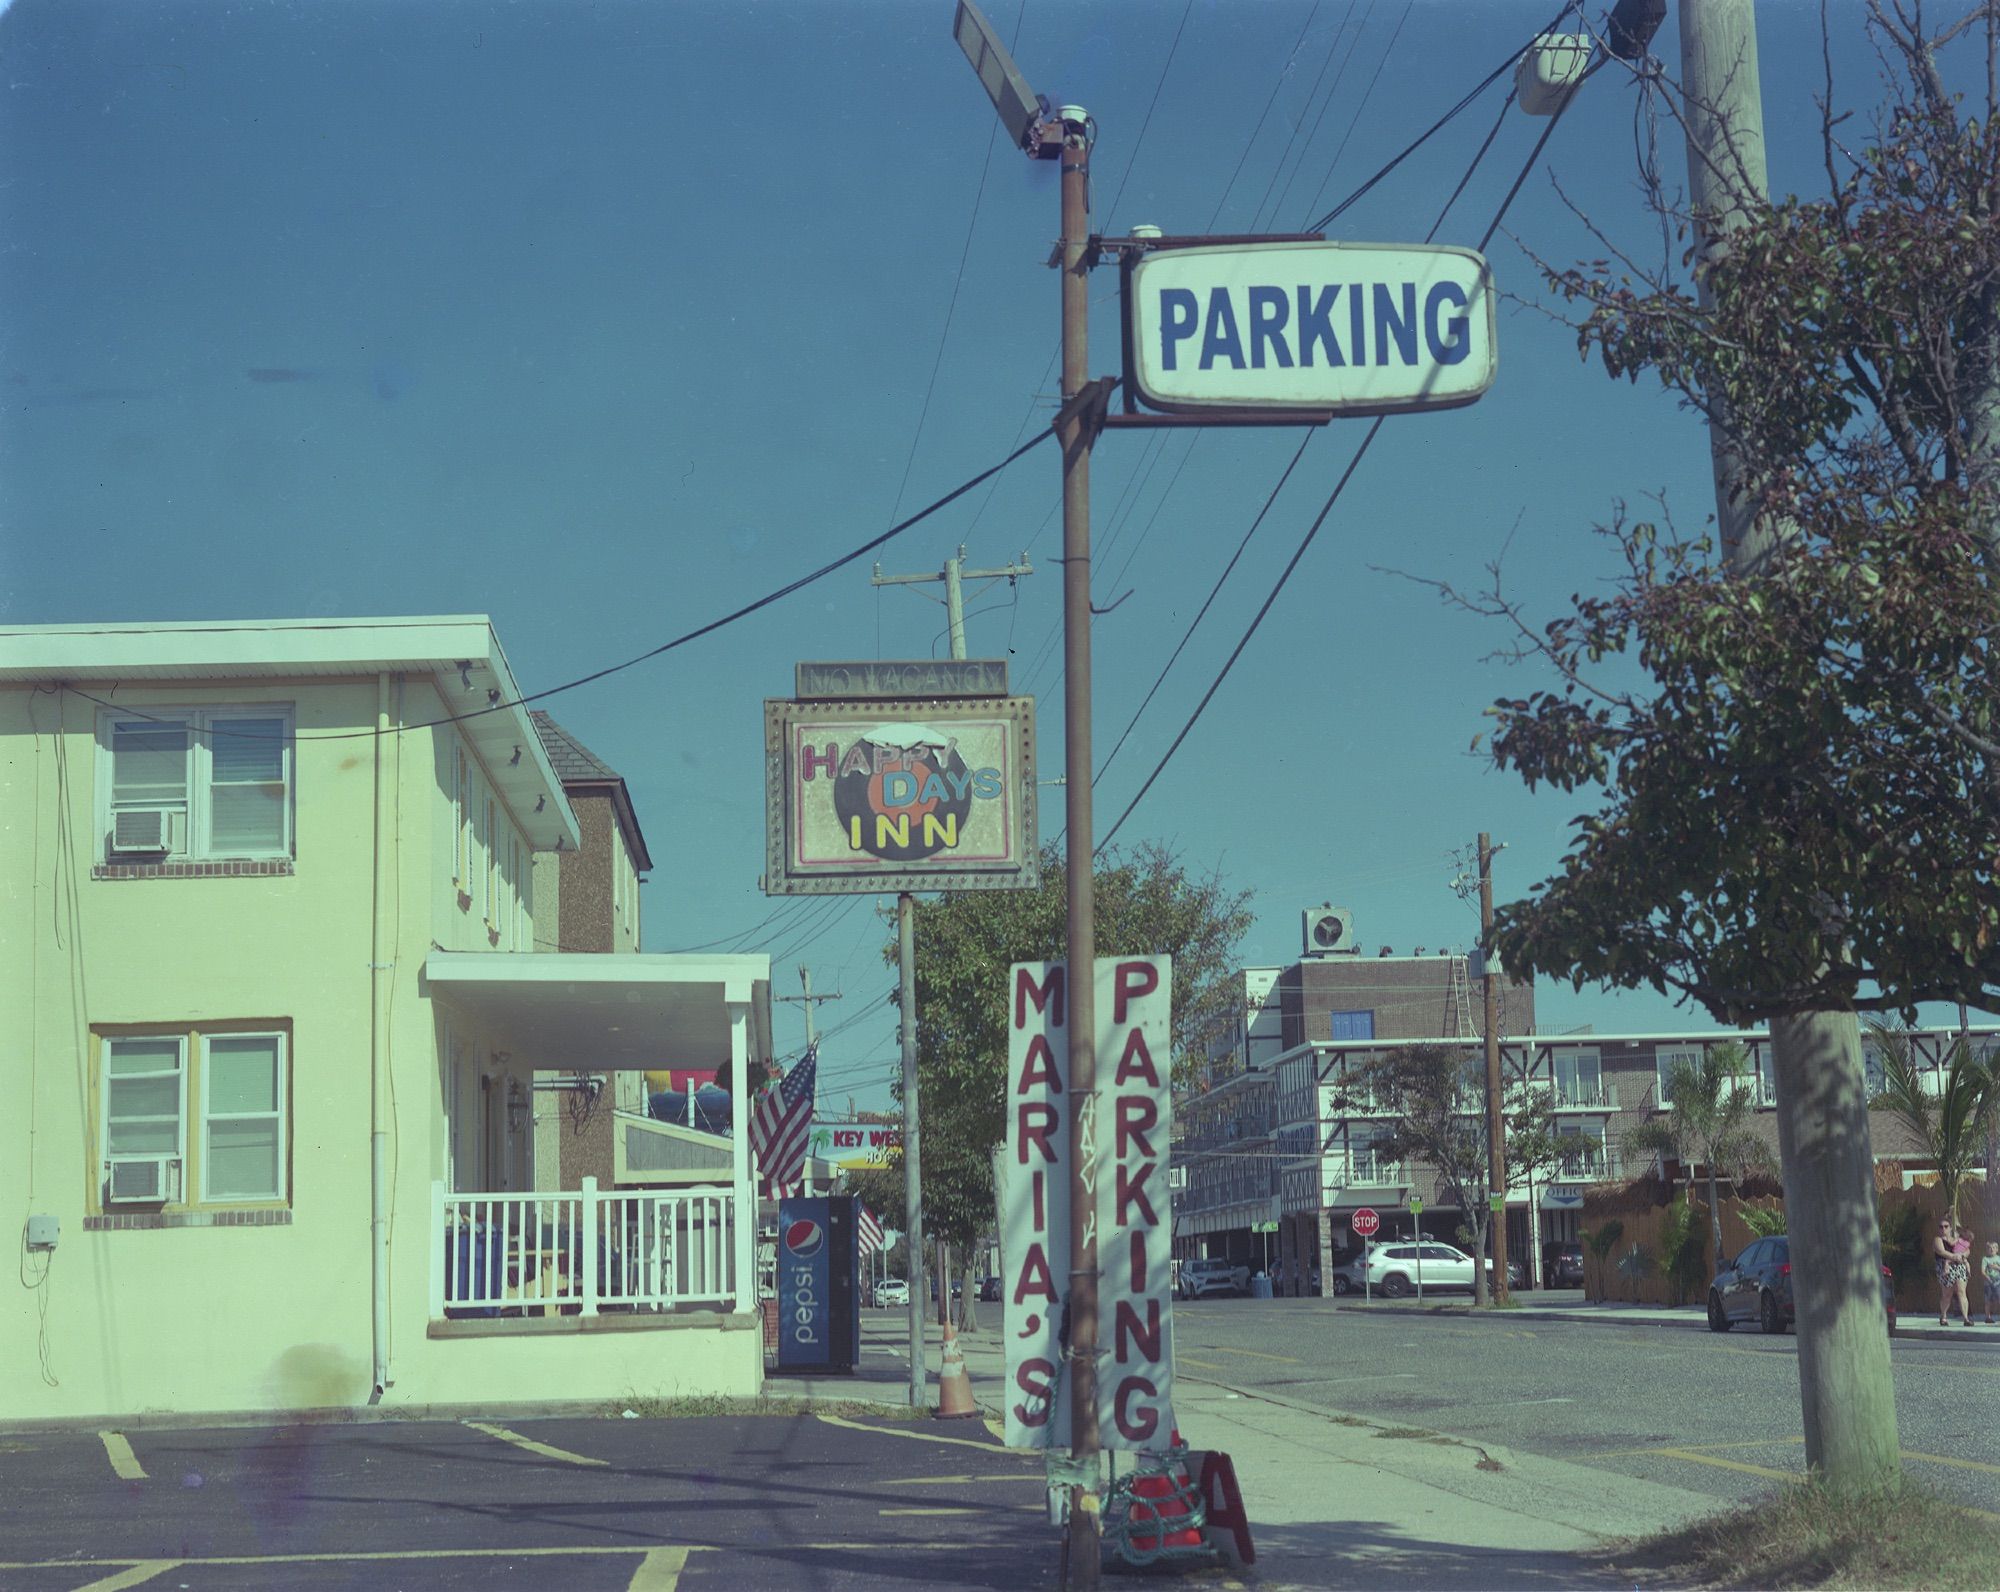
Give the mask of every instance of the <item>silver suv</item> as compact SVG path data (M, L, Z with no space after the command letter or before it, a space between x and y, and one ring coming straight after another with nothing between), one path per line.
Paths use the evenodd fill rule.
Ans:
M1180 1261L1179 1274L1180 1296L1184 1299L1196 1299L1215 1294L1243 1295L1249 1292L1249 1274L1247 1266L1234 1263L1222 1258L1191 1258Z

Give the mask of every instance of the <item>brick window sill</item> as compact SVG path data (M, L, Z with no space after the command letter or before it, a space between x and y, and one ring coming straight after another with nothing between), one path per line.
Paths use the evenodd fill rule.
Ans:
M82 1229L87 1232L130 1230L158 1230L174 1228L253 1227L292 1225L293 1216L289 1208L270 1209L121 1213L84 1216Z
M184 879L238 877L292 877L295 872L294 861L288 857L279 859L192 861L151 863L100 863L92 866L92 880L163 879Z

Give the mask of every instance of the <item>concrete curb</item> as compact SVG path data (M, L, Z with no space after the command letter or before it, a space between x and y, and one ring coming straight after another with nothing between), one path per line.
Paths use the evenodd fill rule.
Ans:
M1559 1321L1610 1326L1675 1328L1708 1331L1706 1319L1701 1315L1675 1316L1659 1313L1610 1314L1599 1312L1539 1308L1484 1310L1454 1303L1442 1305L1334 1305L1335 1310L1357 1310L1362 1314L1437 1317L1448 1316L1464 1320L1521 1322L1534 1321ZM1977 1344L2000 1350L2000 1325L1991 1329L1955 1327L1941 1328L1912 1323L1900 1318L1894 1337L1901 1339Z

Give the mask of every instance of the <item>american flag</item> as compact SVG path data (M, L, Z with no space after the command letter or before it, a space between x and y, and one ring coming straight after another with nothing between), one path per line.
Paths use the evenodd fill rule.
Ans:
M864 1260L882 1247L884 1232L878 1220L863 1203L859 1208L857 1227L860 1257Z
M759 1162L768 1195L782 1196L799 1182L808 1146L815 1101L817 1040L777 1087L766 1089L757 1099L750 1120L751 1144Z

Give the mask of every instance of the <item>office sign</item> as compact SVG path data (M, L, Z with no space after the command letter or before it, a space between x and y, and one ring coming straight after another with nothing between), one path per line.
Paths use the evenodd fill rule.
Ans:
M1488 262L1476 251L1452 247L1303 242L1181 246L1147 252L1129 274L1125 302L1128 378L1140 403L1168 412L1377 415L1454 408L1476 401L1492 385L1497 367L1494 294Z
M834 700L855 699L965 697L1005 697L1009 691L1008 660L925 659L904 661L884 660L798 662L795 666L795 696L800 699Z
M1095 966L1097 1088L1086 1106L1089 1159L1078 1181L1094 1203L1098 1239L1099 1439L1106 1448L1163 1449L1172 1433L1170 1200L1169 1196L1171 959L1167 957L1099 958ZM1008 1351L1005 1440L1012 1447L1060 1447L1069 1443L1070 1411L1062 1392L1063 1299L1069 1282L1071 1200L1068 992L1065 963L1015 964L1009 971L1007 1140L1003 1176L1003 1303Z
M1038 883L1033 699L1013 697L968 700L892 699L866 702L766 701L767 893L774 895L1028 888Z

